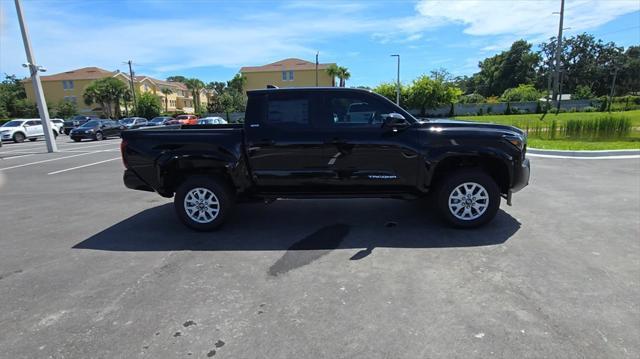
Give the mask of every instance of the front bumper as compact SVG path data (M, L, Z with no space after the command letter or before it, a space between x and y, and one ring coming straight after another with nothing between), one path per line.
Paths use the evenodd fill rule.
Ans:
M12 138L13 133L12 135L12 133L8 133L4 134L4 133L0 135L0 138L3 140L11 140Z
M154 190L147 184L143 181L130 169L126 169L123 176L123 180L125 185L125 187L136 190L149 191L153 192Z
M530 174L530 164L529 159L525 158L519 166L514 169L514 180L512 185L508 192L506 197L508 205L511 205L512 194L519 191L525 187L529 184Z
M72 132L74 133L70 133L69 135L71 139L93 139L95 134L96 133L82 133Z

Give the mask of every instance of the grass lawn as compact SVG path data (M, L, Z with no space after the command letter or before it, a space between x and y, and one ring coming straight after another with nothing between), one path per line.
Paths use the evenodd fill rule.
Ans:
M594 141L561 139L551 140L535 138L530 137L528 141L530 148L570 150L596 150L619 149L640 149L640 110L632 110L634 111L616 112L612 112L611 115L620 115L630 119L633 127L630 138L626 139L606 141ZM541 114L503 115L469 116L459 116L455 119L470 121L511 125L522 128L526 126L533 127L537 124L543 124L546 128L554 118L557 122L558 126L562 126L570 119L591 119L607 115L607 113L597 112L578 112L574 113L547 114L543 120L540 120Z

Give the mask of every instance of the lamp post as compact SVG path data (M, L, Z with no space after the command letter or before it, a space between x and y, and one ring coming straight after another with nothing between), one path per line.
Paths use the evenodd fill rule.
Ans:
M400 103L400 55L398 54L392 54L391 57L397 57L397 80L396 99L396 103L399 107Z
M41 83L39 73L47 70L44 67L36 65L31 46L26 23L25 24L22 7L20 0L15 0L16 10L20 26L26 54L28 62L22 65L29 69L35 96L36 98L38 109L44 132L48 153L58 152L57 147L50 122L48 110Z

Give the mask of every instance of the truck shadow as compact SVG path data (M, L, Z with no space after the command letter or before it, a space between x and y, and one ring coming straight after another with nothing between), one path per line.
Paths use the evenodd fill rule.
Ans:
M224 226L217 231L206 233L195 232L182 225L175 215L172 204L165 204L142 211L76 244L73 248L112 251L172 251L179 250L212 251L291 250L326 250L352 248L363 249L350 259L355 260L366 257L375 247L425 248L467 247L497 245L505 242L519 230L521 223L501 209L492 222L480 228L469 230L454 229L445 225L423 200L410 202L392 200L360 199L356 200L282 200L269 205L253 204L238 205Z

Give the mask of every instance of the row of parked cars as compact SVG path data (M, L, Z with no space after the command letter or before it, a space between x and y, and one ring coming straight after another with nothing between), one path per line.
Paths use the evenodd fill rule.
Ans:
M127 129L133 129L142 127L176 125L207 125L224 124L228 123L221 117L209 117L199 118L194 115L180 115L176 117L161 116L148 120L142 117L129 117L119 120L101 119L95 116L77 115L65 121L57 118L51 119L52 129L55 138L63 133L69 136L73 140L78 142L84 139L101 140L115 136L120 136L120 132ZM26 140L35 141L45 136L41 119L15 119L7 122L0 127L0 147L3 141L23 142Z

